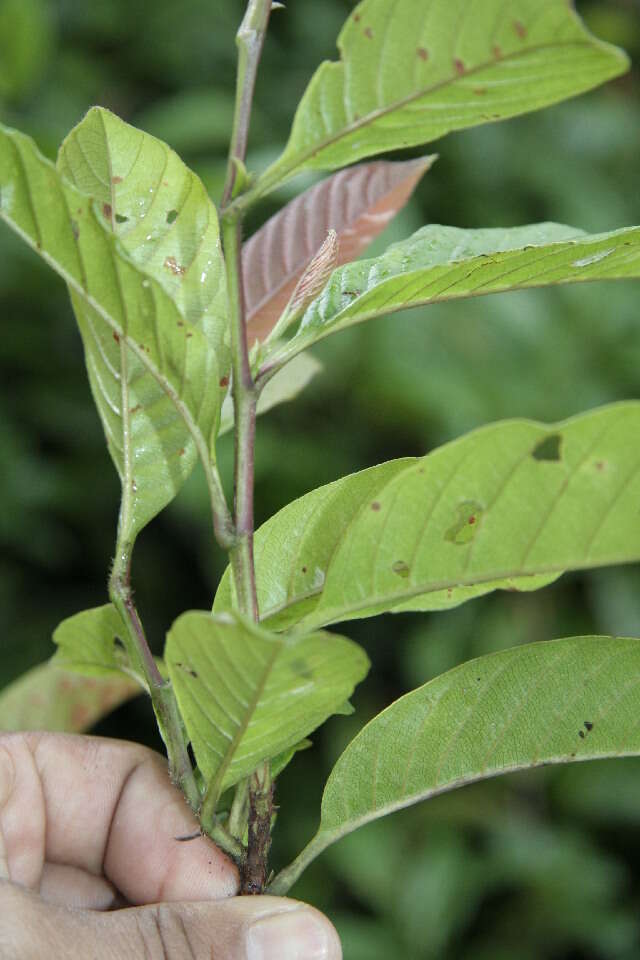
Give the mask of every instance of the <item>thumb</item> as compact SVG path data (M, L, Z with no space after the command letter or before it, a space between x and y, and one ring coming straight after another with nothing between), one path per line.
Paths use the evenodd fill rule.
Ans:
M234 898L220 901L158 904L104 913L49 904L30 891L0 880L0 956L13 956L28 960L49 956L64 960L121 960L212 960L310 960L341 960L342 953L337 933L327 918L313 908L293 900L267 896Z

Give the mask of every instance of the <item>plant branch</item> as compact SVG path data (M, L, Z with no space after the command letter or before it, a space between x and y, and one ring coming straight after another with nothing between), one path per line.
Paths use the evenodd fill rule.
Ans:
M200 804L200 795L188 753L186 739L171 682L162 677L148 645L144 631L133 600L130 584L130 564L132 543L124 543L119 532L115 558L109 584L109 596L126 626L124 642L132 667L144 678L150 695L160 731L167 750L171 778L182 790L194 812L198 811Z
M241 611L255 620L259 620L253 553L254 512L253 507L255 430L257 393L249 364L246 328L244 317L241 269L241 226L237 219L222 217L222 233L227 269L228 289L231 312L232 368L232 393L234 405L235 433L234 504L235 542L229 553L236 589L238 606Z
M236 44L238 48L238 59L235 109L226 180L222 200L223 210L232 199L238 173L245 161L249 127L257 70L262 50L271 8L271 0L249 0L245 14L236 36Z
M229 205L238 188L246 187L246 180L238 185L238 174L244 167L255 80L271 8L271 0L249 0L245 14L237 34L238 62L235 111L225 187L223 192L221 224L230 310L232 358L232 390L235 424L234 518L235 542L229 552L239 610L255 620L259 620L253 549L254 517L253 497L254 483L254 455L257 391L250 366L245 318L241 253L243 211L230 211ZM249 823L248 846L242 868L242 893L262 893L266 878L272 811L272 786L269 761L265 761L251 776L248 787L248 805L238 802L235 815L248 806ZM240 784L237 790L246 791L246 785Z

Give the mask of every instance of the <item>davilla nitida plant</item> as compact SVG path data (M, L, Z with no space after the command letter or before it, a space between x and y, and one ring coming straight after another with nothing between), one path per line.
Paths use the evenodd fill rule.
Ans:
M57 655L6 691L0 705L5 721L81 729L142 686L150 696L172 773L206 833L240 865L243 892L285 893L312 859L340 837L375 818L472 781L539 765L640 753L640 640L595 636L550 640L489 655L461 665L397 700L365 726L343 753L326 783L318 832L290 866L271 878L268 869L275 778L327 716L344 711L369 665L362 648L326 627L352 619L399 611L444 610L496 589L538 590L567 571L640 560L640 456L632 439L640 428L640 402L617 403L551 426L522 419L491 424L423 456L383 463L315 490L281 510L253 535L254 440L257 414L297 393L318 370L308 348L340 329L412 306L533 286L640 277L640 226L594 235L551 222L509 229L465 230L429 224L374 259L354 260L404 203L435 157L396 162L369 157L429 143L450 132L519 115L589 90L627 70L625 54L591 36L565 0L361 0L337 39L341 58L317 68L297 110L283 155L258 176L244 166L253 91L272 0L250 0L239 31L237 93L225 190L217 208L198 179L168 146L97 107L64 140L54 167L21 132L0 126L0 217L66 281L84 347L90 385L123 490L107 604L71 616L56 629ZM175 496L198 460L206 476L215 541L230 558L210 611L186 611L168 631L163 660L152 657L132 594L132 556L137 535ZM260 199L299 172L336 171L290 203L242 246L242 220ZM216 438L232 428L235 436L234 504L225 497L216 462ZM56 690L55 709L27 718L23 712L32 687Z

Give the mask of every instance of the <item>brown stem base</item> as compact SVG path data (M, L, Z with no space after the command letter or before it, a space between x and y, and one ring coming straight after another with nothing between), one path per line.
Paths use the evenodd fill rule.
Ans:
M263 893L268 880L268 857L271 844L271 830L274 811L273 797L274 789L267 763L266 768L255 772L252 777L248 826L248 843L246 856L241 869L241 895L258 895Z

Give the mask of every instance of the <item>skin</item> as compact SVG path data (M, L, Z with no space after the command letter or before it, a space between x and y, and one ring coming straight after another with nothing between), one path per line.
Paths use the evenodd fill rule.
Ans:
M239 886L236 866L204 836L182 843L174 838L195 833L197 825L181 794L171 785L163 759L143 746L106 739L42 733L0 734L0 960L39 960L50 957L60 960L144 960L340 960L342 954L337 934L327 919L315 909L283 897L235 897Z

